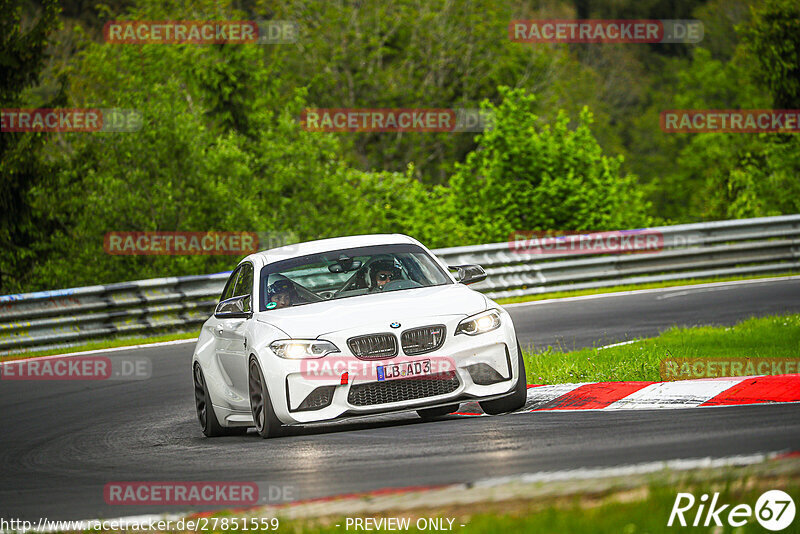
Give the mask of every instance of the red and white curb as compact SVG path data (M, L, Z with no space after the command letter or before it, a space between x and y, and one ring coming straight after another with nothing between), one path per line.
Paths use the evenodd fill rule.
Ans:
M585 410L668 409L777 403L800 402L800 374L720 378L659 382L606 382L548 385L529 385L525 407L515 413L528 413L536 411ZM484 415L475 402L463 404L457 415Z

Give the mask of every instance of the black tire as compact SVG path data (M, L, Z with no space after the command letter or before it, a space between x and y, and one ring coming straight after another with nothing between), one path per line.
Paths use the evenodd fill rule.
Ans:
M201 367L198 362L194 367L193 373L196 408L197 415L204 435L208 437L216 437L226 435L230 430L220 425L215 414L208 392Z
M421 418L426 420L444 416L452 413L458 410L460 404L454 404L445 406L433 408L421 409L417 410L417 413Z
M262 438L270 438L282 435L282 424L275 414L271 402L260 367L255 357L251 357L248 366L248 373L249 393L251 409L256 430Z
M490 415L497 415L512 412L520 409L524 407L527 396L527 383L524 360L518 339L517 342L519 378L512 394L506 397L490 401L480 402L479 404L483 411Z

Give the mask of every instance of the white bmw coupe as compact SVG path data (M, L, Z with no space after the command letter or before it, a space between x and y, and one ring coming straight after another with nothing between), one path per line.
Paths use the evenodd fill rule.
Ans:
M397 234L356 236L321 240L273 249L248 256L232 272L213 315L204 323L193 355L192 366L197 414L204 434L209 437L245 431L253 426L263 438L278 436L286 425L301 425L345 417L413 410L426 419L456 412L461 402L476 400L487 414L499 414L520 409L526 400L526 380L523 359L510 316L492 300L466 286L486 278L484 270L476 265L447 266L414 238Z

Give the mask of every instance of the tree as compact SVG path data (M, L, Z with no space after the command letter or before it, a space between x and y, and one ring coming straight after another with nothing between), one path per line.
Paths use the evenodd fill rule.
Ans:
M686 139L671 178L684 189L677 197L688 207L693 218L716 219L756 217L800 212L800 180L800 142L796 134L766 133L703 133L699 134L674 134ZM729 62L711 59L710 53L702 48L697 50L691 65L680 74L675 108L688 109L763 109L771 106L782 109L800 107L800 68L797 64L800 39L796 34L800 23L800 8L792 2L770 0L753 10L751 20L739 27L744 43L737 48Z
M1 132L0 137L0 248L4 251L0 258L0 293L18 291L25 286L25 280L35 259L34 242L47 232L51 222L47 216L33 214L30 209L29 195L32 188L41 183L52 173L48 163L43 160L41 152L47 135L43 133L17 133ZM30 101L25 91L38 83L47 57L50 35L59 26L57 1L44 0L37 20L24 30L22 24L22 7L28 3L18 0L0 0L0 10L3 14L0 22L0 110L24 107L53 107L63 102L63 92L48 102Z
M774 106L779 109L800 109L800 4L793 0L767 0L762 4L752 9L752 21L742 29L743 39L749 51L760 67L760 73L774 100Z
M523 91L502 87L500 91L504 99L498 107L485 103L487 110L494 112L496 119L495 128L478 137L478 146L457 169L450 182L457 215L468 235L468 242L479 243L503 241L514 231L543 230L602 230L640 227L649 223L648 207L634 176L621 174L622 157L606 157L590 130L592 115L587 109L582 112L574 129L569 128L570 118L562 112L552 124L542 124L533 112L535 98Z
M526 3L489 0L398 0L391 2L368 2L291 0L286 2L261 2L265 7L274 8L271 14L274 18L296 20L302 29L298 44L268 48L265 52L286 65L282 75L288 87L307 87L310 106L326 108L478 108L482 100L499 101L498 85L521 87L538 94L539 113L548 117L550 106L572 107L575 102L594 104L587 72L561 47L539 46L512 42L508 37L508 25L511 20L528 16ZM456 161L460 161L476 146L470 133L382 133L342 134L343 142L352 147L351 163L363 170L384 170L405 173L408 162L414 162L417 178L427 183L445 184Z
M103 236L110 231L239 231L286 233L305 239L350 233L353 228L363 228L359 188L348 181L349 170L342 160L340 145L335 135L304 131L297 119L306 104L303 89L279 92L278 65L268 62L261 47L214 45L110 45L86 41L68 70L71 100L76 107L137 109L143 117L143 127L137 132L65 134L60 140L54 184L35 189L30 203L37 213L53 213L60 219L61 227L39 243L42 255L30 285L37 288L118 281L127 279L193 273L200 274L229 268L234 260L223 256L109 256L103 252ZM128 17L145 20L179 18L158 2L145 2ZM218 18L242 19L240 14L214 4L209 8Z

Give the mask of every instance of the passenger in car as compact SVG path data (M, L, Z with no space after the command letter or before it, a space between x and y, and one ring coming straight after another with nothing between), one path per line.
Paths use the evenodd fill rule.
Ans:
M290 307L299 300L292 282L287 279L280 279L269 286L268 291L270 302L275 303L274 309Z

